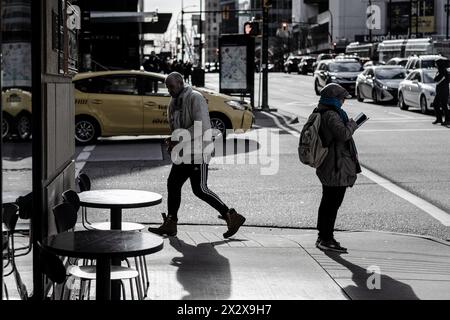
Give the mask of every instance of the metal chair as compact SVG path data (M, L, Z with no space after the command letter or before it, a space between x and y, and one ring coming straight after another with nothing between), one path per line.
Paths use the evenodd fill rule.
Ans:
M26 255L31 252L32 246L31 223L31 219L33 211L32 204L32 191L24 196L17 197L16 203L19 208L19 217L20 219L16 225L15 234L27 235L29 240L27 245L22 247L15 248L16 253L16 257L22 256ZM24 222L21 220L28 220Z
M146 261L145 256L140 256L135 258L134 259L136 268L139 273L139 277L142 282L142 287L146 289L144 289L144 297L146 297L149 286L149 282L148 269ZM72 204L76 211L78 211L80 207L80 200L78 194L73 190L68 190L62 193L62 197L64 202ZM97 223L92 223L88 230L94 229L99 230L110 230L110 226L109 223ZM140 231L140 229L134 228L125 228L124 232L125 231ZM131 223L123 223L122 226L123 227ZM107 227L101 228L106 224L107 224Z
M6 268L10 267L11 270L4 273L5 277L13 274L15 279L16 285L19 295L22 300L27 300L28 298L27 288L23 282L16 266L15 257L17 256L15 251L16 251L14 239L14 235L17 223L19 216L18 212L20 208L15 204L10 203L2 205L2 213L3 211L2 220L3 225L4 224L5 228L3 236L6 243L2 249L2 261L6 259L6 264L2 266ZM9 299L8 292L5 284L4 283L5 295L6 299Z
M77 211L75 206L68 202L64 202L54 207L53 212L58 233L63 232L69 232L74 229L77 221ZM128 265L127 267L121 266L112 266L111 271L111 280L116 280L121 281L123 298L124 300L126 298L125 289L123 281L129 280L131 295L134 300L134 293L133 278L135 282L138 299L143 299L143 293L139 278L139 272ZM80 298L84 298L83 282L87 280L88 286L87 291L88 295L87 297L89 300L90 285L91 281L96 279L96 269L95 265L85 265L79 266L75 264L71 264L67 270L68 275L80 279L81 284L80 287Z

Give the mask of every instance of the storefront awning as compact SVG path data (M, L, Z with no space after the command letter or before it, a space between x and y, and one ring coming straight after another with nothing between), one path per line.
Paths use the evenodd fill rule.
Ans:
M116 12L94 11L90 13L90 22L93 24L121 24L125 28L141 25L143 34L151 33L156 34L164 33L167 31L172 15L171 13L142 12Z

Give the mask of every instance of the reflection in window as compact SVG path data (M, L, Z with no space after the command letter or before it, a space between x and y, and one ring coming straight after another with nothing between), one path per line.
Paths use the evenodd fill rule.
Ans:
M2 182L2 203L14 203L19 196L24 196L32 190L32 130L31 125L32 121L31 88L31 0L2 0L1 7L1 40L2 58L1 71L2 75L1 100L2 124L2 138L3 142L1 150L2 162L1 178ZM9 298L13 300L20 299L19 288L24 288L18 283L18 278L13 273L3 279L8 290ZM29 295L32 289L30 265L25 266L21 260L16 260L17 269L26 286ZM24 233L14 237L14 244L16 248L29 246L29 232L24 231ZM22 215L17 224L23 227L29 226L30 219L23 219ZM11 267L4 267L5 274L11 271ZM27 259L31 256L28 251ZM25 253L26 249L20 252Z

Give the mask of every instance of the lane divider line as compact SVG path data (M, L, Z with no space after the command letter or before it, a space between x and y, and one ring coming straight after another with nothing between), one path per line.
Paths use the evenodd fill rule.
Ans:
M435 206L427 201L420 198L398 186L386 179L376 174L368 169L363 167L362 170L362 174L368 178L382 187L402 198L417 207L431 216L440 222L445 226L450 226L450 215L446 212Z

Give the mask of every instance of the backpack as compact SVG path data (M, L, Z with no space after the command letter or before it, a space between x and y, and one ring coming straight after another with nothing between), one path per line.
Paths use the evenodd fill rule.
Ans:
M299 158L302 163L310 166L317 169L321 165L328 153L328 148L323 146L322 141L320 137L319 132L321 121L321 113L316 109L309 117L303 128L300 136L298 150Z

